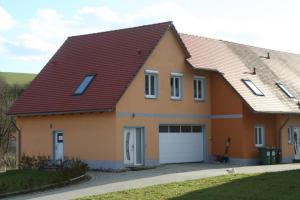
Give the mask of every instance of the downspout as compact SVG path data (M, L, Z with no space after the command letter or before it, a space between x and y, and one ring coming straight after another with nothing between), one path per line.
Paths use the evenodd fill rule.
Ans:
M277 154L278 162L280 161L281 163L282 157L282 149L281 151L282 143L282 138L281 136L282 130L288 122L290 119L290 114L288 114L286 119L280 127L279 130L278 135L279 139L277 143L277 148L279 149Z
M20 165L21 151L21 131L17 126L13 119L11 119L11 122L16 129L17 131L17 148L16 155L17 153L16 160L16 165L18 169Z

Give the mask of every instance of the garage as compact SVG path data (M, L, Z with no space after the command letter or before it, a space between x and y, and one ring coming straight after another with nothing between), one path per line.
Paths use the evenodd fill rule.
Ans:
M159 125L159 160L161 164L170 163L198 162L204 161L204 147L203 130L203 126L197 125Z

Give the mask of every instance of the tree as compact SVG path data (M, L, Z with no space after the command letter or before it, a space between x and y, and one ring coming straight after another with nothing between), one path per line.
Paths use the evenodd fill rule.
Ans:
M10 138L13 133L16 132L17 128L15 125L15 118L12 116L8 116L7 113L9 109L15 101L17 98L23 91L25 87L21 87L17 85L13 85L13 86L9 85L2 79L0 79L0 158L3 158L4 156L7 152Z

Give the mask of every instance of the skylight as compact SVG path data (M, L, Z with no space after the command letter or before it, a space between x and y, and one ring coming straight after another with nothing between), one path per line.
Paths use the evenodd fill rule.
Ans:
M81 83L76 89L74 93L74 95L79 95L83 94L83 93L87 88L93 79L94 79L95 75L87 75Z
M257 88L255 84L254 86L254 83L250 80L246 80L242 79L242 80L244 83L255 95L260 96L264 96L264 95L258 88L258 86Z
M286 86L280 83L276 83L277 86L290 98L295 98L295 96L288 90Z

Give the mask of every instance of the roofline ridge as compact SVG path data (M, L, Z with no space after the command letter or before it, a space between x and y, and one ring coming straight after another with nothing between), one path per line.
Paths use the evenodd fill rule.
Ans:
M126 28L122 28L118 29L110 30L99 32L92 33L82 34L78 35L68 36L68 38L80 37L81 36L86 36L99 34L106 33L121 31L133 29L140 28L148 26L157 25L164 24L165 22L165 24L169 23L169 26L173 24L173 21L166 21L164 22L154 23L143 25L135 26Z

